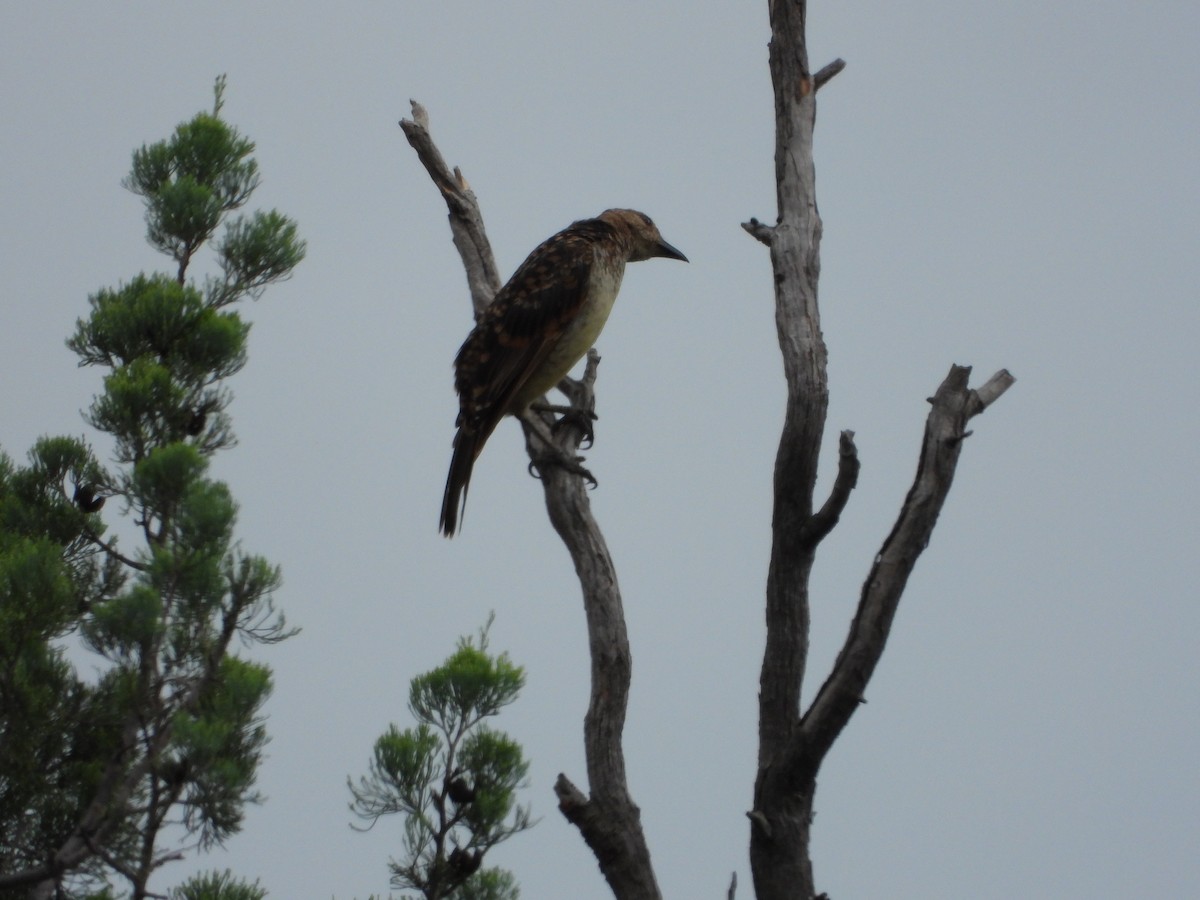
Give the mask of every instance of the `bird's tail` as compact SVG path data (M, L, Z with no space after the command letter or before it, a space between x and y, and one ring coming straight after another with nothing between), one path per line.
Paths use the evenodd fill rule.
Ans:
M474 463L482 446L478 433L460 428L455 436L453 453L443 499L439 528L446 537L453 537L465 508L466 496Z

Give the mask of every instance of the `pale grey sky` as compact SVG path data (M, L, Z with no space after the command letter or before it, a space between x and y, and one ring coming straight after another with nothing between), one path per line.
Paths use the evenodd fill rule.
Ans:
M295 278L254 305L249 367L232 382L238 447L215 463L240 502L243 545L284 567L281 604L303 635L259 654L277 674L260 785L269 798L225 851L169 869L154 885L164 890L198 867L230 867L284 899L387 894L387 856L400 848L401 822L352 833L345 776L365 771L372 741L392 721L406 725L406 685L497 610L492 644L528 668L529 687L499 722L533 757L529 799L542 824L488 856L516 873L526 898L609 897L588 850L555 808L551 785L560 770L581 783L587 668L578 586L526 470L516 425L503 425L477 467L462 536L446 542L435 529L456 411L449 364L470 323L469 301L440 198L396 126L414 96L429 108L435 140L476 189L504 275L544 236L612 205L642 208L693 262L634 265L600 348L594 505L620 571L636 664L626 738L629 772L665 897L721 897L734 869L751 897L746 851L773 455L784 400L766 252L737 223L774 215L772 104L766 61L766 2L454 3L6 4L0 39L5 325L0 331L0 446L18 459L40 433L77 434L101 373L77 368L63 344L92 292L164 263L144 244L140 201L120 187L132 151L210 104L213 77L228 73L226 117L256 142L264 183L255 201L296 217L310 250ZM1004 366L1020 380L975 426L939 527L910 584L868 699L834 749L820 777L813 851L818 884L835 898L1179 897L1200 895L1200 675L1195 648L1200 621L1194 562L1200 532L1197 253L1200 7L1184 2L814 3L808 24L814 66L841 55L849 65L821 94L815 157L825 235L821 295L832 382L827 447L843 427L855 430L864 467L858 488L815 570L812 692L843 639L862 579L911 481L928 397L953 362L975 365L977 383Z

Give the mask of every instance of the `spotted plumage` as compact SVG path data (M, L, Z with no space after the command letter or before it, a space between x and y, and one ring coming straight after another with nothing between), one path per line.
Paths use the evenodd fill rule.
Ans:
M682 253L663 240L652 220L634 210L610 209L595 218L578 221L536 247L483 312L455 359L455 383L460 402L454 450L441 509L440 530L449 537L456 531L474 463L497 424L506 415L519 415L563 378L592 345L606 322L620 286L626 262L659 257L687 260Z

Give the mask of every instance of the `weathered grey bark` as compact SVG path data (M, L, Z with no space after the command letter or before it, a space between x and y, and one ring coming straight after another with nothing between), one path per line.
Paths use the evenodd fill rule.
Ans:
M775 463L772 544L766 599L767 636L760 678L758 766L751 819L751 864L757 900L808 900L816 895L808 844L817 772L828 750L857 707L882 652L907 577L928 540L950 486L968 419L982 411L1013 382L1003 370L978 391L968 389L969 368L954 366L933 399L915 481L895 525L868 576L850 633L832 671L806 713L800 715L800 698L807 660L809 625L809 577L818 543L833 528L857 480L858 462L851 431L841 434L839 471L829 499L815 514L813 496L828 399L825 344L821 333L817 297L821 221L817 210L813 150L816 90L845 66L839 59L814 75L810 72L805 41L805 0L770 0L770 67L775 94L778 221L771 227L753 218L742 227L770 248L775 280L776 321L787 386L785 420Z
M447 204L452 237L465 269L475 316L489 304L501 285L494 258L474 193L457 167L452 172L430 137L427 112L417 101L411 101L413 118L400 120L400 125L412 147Z
M562 773L554 786L563 815L577 826L596 859L617 900L659 900L661 895L655 879L637 807L627 789L622 739L631 675L631 656L615 567L588 501L584 479L557 466L539 468L550 521L569 551L582 587L591 658L591 698L585 720L585 745L589 793L585 795ZM474 194L457 168L452 173L432 142L424 109L413 101L413 119L400 121L402 129L447 203L454 242L463 260L476 313L487 305L501 285ZM591 351L582 381L567 379L559 386L578 408L593 409L593 388L599 357ZM584 435L577 428L560 428L555 438L560 451L570 456L577 451ZM538 435L523 421L532 470L542 452Z

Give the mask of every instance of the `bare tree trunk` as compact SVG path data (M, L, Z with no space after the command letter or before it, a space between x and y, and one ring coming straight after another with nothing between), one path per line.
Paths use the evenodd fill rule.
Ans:
M757 900L808 900L816 895L808 844L817 774L824 756L857 707L882 652L907 577L927 542L952 480L968 418L981 412L1013 382L1003 370L976 393L966 386L970 368L954 366L933 399L914 485L869 575L848 637L831 673L805 715L800 715L800 697L807 662L809 623L809 577L818 543L835 526L856 482L859 466L852 432L841 433L839 471L829 498L815 513L813 496L828 399L825 344L821 333L817 295L821 222L816 204L813 140L817 90L845 66L839 59L812 75L805 43L806 0L770 0L770 67L775 95L778 222L770 227L753 218L742 227L770 248L775 283L776 321L788 390L785 420L775 463L773 532L766 601L767 636L760 678L758 767L751 820L750 858Z
M550 520L570 553L582 588L591 657L591 698L585 721L585 742L589 795L584 794L562 773L554 786L562 814L579 828L617 900L660 900L661 895L654 875L638 809L627 789L622 737L628 701L632 662L615 566L591 510L583 478L561 469L548 467L540 471ZM399 124L447 203L453 238L465 267L476 313L487 305L501 285L476 199L459 170L450 171L429 135L427 114L419 104L412 102L413 118ZM559 386L577 407L594 408L593 389L599 357L591 350L582 381L565 380ZM584 434L574 427L558 428L558 448L569 457L578 449ZM537 455L539 439L523 421L531 461Z

